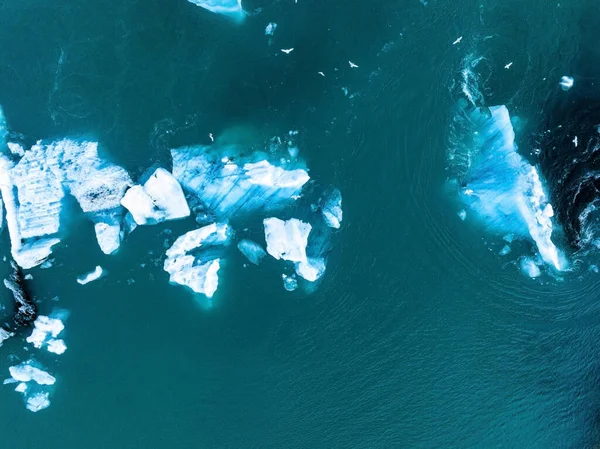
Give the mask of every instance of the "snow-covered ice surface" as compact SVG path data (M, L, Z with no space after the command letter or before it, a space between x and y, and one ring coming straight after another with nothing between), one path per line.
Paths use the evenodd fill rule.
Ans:
M84 285L94 281L100 279L105 273L104 269L100 266L96 266L94 270L78 277L77 281L80 285Z
M232 236L232 229L226 223L213 223L213 224L188 232L178 238L166 253L167 258L164 263L164 270L170 274L170 282L186 286L198 293L204 294L207 298L211 298L217 290L218 284L218 273L220 266L219 254L224 246L229 244Z
M180 185L170 172L162 168L158 168L150 176L143 186L139 185L135 185L127 191L121 201L121 203L132 215L135 221L139 225L154 224L169 220L184 218L190 215L190 211L182 189Z
M515 136L508 110L505 106L495 106L488 108L464 108L464 119L470 126L470 144L466 156L457 153L451 154L451 162L463 164L464 174L460 181L459 198L488 231L499 235L512 234L523 239L528 239L534 243L543 261L548 265L560 271L568 267L566 258L553 242L553 210L543 182L536 168L520 155L514 142Z
M187 0L194 4L208 10L212 12L229 16L238 20L240 20L244 17L244 13L241 0Z
M235 148L226 148L221 152L213 152L209 147L197 146L171 150L173 161L173 174L185 189L203 203L205 207L220 219L232 219L235 215L281 210L294 201L310 178L306 170L299 168L278 166L257 154L245 158L238 155L239 151Z

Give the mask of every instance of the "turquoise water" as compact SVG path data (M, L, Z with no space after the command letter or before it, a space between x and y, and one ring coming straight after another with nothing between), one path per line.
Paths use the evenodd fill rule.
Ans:
M64 2L6 1L0 4L0 101L13 135L26 143L75 135L97 139L106 153L136 178L153 163L169 161L169 147L210 143L209 134L258 149L290 130L299 130L298 145L313 179L338 186L344 197L344 222L335 236L325 278L315 293L286 292L271 265L244 268L242 256L234 253L222 269L219 290L209 311L183 287L170 285L162 266L166 240L194 228L193 219L136 229L113 257L102 254L95 243L91 222L69 216L69 234L54 253L55 265L47 270L33 269L30 286L44 315L57 306L69 310L64 337L69 349L63 356L43 355L44 362L57 378L50 408L33 415L10 385L0 389L1 448L281 448L496 447L567 448L594 447L599 437L597 274L584 270L530 280L519 271L515 257L500 258L496 240L473 221L458 219L459 206L445 188L450 131L465 59L483 56L481 89L487 105L504 104L522 121L516 137L524 156L531 157L535 131L552 111L547 99L563 74L577 75L577 56L593 46L589 29L599 18L592 2L474 1L248 1L243 5L251 14L240 24L181 0ZM13 338L1 348L0 371L8 378L8 367L29 357L22 338ZM82 287L74 279L99 263L109 272L106 278ZM10 254L6 228L1 235L3 256ZM269 21L279 24L272 38L263 33Z

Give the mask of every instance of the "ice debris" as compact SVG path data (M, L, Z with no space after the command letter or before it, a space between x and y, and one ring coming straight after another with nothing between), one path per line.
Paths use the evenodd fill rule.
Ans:
M9 367L9 372L13 380L17 382L23 382L27 383L32 381L40 385L53 385L56 380L53 376L39 368L33 366L32 361L24 362L19 365Z
M566 91L572 88L574 84L574 80L572 77L568 76L562 76L560 81L559 84L562 90Z
M265 250L257 243L250 240L244 239L239 242L237 246L241 253L253 264L258 265L261 261L266 255Z
M187 0L192 3L214 13L225 15L229 16L236 19L242 19L245 14L243 10L241 0Z
M220 267L219 248L229 244L232 234L230 226L224 223L213 223L213 224L188 232L178 238L166 253L167 258L164 263L164 270L170 274L170 282L186 286L198 293L204 294L207 298L211 298L217 290L218 284L218 271Z
M294 275L290 275L282 274L282 276L284 287L287 291L293 291L297 289L298 287L298 282L295 276Z
M97 280L102 277L105 273L104 269L100 266L96 266L94 270L78 277L77 281L80 285L84 285L93 281Z
M135 221L139 225L154 224L169 220L173 220L183 218L190 215L190 210L180 185L170 172L162 168L158 168L154 172L143 185L135 185L129 189L121 200L121 204L131 213Z

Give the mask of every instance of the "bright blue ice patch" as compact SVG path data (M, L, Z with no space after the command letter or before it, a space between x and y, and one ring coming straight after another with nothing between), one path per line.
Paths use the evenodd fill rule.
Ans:
M565 257L552 241L553 223L552 224L553 210L536 167L527 162L518 152L514 140L515 136L508 110L504 105L487 108L476 108L468 107L462 120L468 122L472 135L470 139L470 149L463 148L462 155L457 152L451 153L451 160L462 163L464 172L461 181L459 196L464 205L481 221L488 231L498 234L512 233L521 238L533 239L542 259L557 270L564 270L567 265Z
M187 0L192 3L203 8L215 13L220 14L226 15L234 18L240 20L244 17L244 12L241 4L241 0Z

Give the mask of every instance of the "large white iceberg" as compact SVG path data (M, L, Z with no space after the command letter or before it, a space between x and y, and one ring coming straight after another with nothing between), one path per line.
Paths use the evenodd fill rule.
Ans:
M469 164L460 193L460 198L491 231L500 234L511 233L524 238L531 238L535 243L544 262L559 270L565 269L567 265L566 258L552 241L553 224L552 219L552 208L537 169L521 157L514 142L515 134L511 124L508 110L504 105L481 110L477 109L472 110L469 117L470 122L476 124L475 144L469 156Z
M286 221L273 217L264 220L265 237L267 244L267 252L276 259L280 259L289 261L295 264L296 273L308 281L313 282L319 279L323 274L325 270L325 261L321 258L311 258L307 257L306 250L308 243L308 238L312 229L311 225L295 218Z
M187 0L194 4L210 11L216 13L230 16L238 20L244 18L244 12L242 7L241 0Z
M220 267L219 247L229 244L232 234L231 228L226 223L215 223L189 232L176 239L173 245L166 252L167 257L164 263L164 270L170 274L170 282L186 286L198 293L204 294L207 298L211 298L217 290L218 284L218 271Z
M230 219L240 213L246 214L263 211L277 211L290 204L301 192L303 187L310 178L307 172L300 168L289 169L274 165L265 159L257 160L258 155L254 155L252 159L240 157L240 162L236 163L235 149L231 148L231 154L220 153L215 154L207 147L199 146L175 149L171 150L173 161L173 174L183 187L202 202L205 208L221 219Z
M190 210L181 187L173 175L163 168L158 168L154 172L143 185L136 185L129 189L121 200L121 204L129 210L138 225L154 224L169 220L184 218L190 215Z

